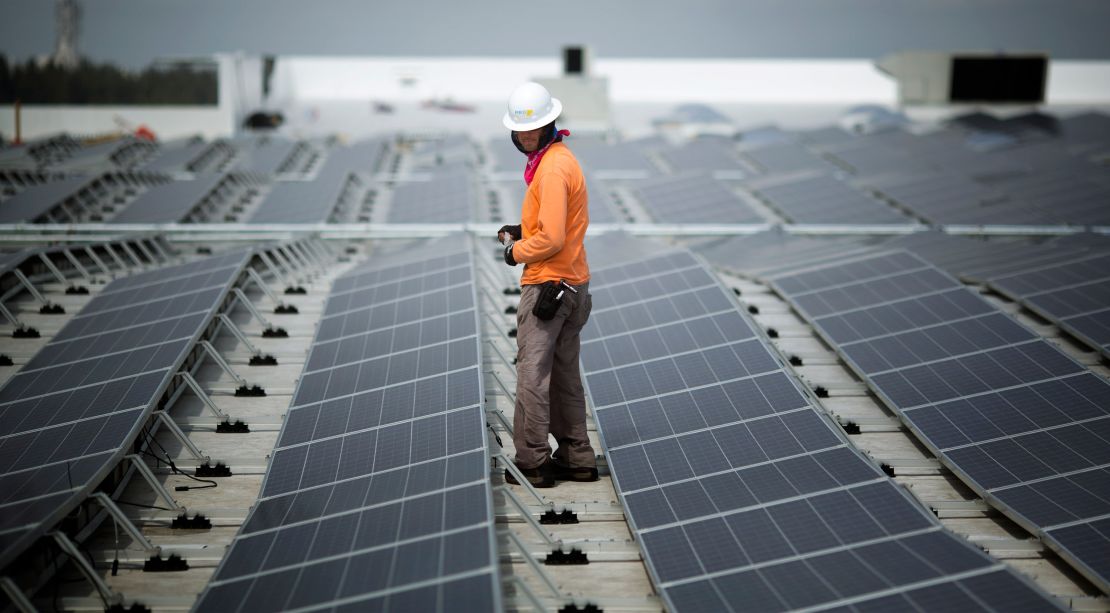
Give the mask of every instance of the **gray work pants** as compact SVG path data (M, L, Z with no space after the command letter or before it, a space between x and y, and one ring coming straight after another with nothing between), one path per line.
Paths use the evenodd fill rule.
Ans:
M575 468L596 466L596 458L587 436L585 396L579 366L580 332L588 320L592 305L587 283L576 287L579 293L565 292L562 304L553 319L544 322L531 313L542 285L523 285L517 316L517 381L515 410L513 427L516 463L522 469L537 468L553 453L547 435L552 433L559 444L554 456L558 463Z

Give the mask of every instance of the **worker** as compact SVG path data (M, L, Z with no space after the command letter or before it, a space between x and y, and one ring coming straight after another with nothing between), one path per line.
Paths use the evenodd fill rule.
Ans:
M590 316L589 270L583 241L589 221L587 189L581 167L562 139L570 132L556 129L555 122L563 107L540 83L525 83L512 92L502 124L511 131L512 142L527 157L523 176L528 187L522 205L520 225L503 225L498 234L505 262L512 267L523 263L521 298L517 313L517 378L514 426L515 465L534 487L553 487L557 481L597 481L598 475L594 451L587 437L585 396L579 367L580 333ZM549 432L558 443L554 454L548 440ZM509 470L505 472L506 482L519 484Z

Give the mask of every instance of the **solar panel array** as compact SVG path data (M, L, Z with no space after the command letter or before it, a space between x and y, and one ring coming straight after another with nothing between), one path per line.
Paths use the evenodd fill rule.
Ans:
M501 606L482 404L482 379L473 262L468 239L457 236L438 240L433 251L374 259L335 280L265 478L260 498L197 605L196 611L242 611L327 608L334 610L497 610Z
M853 448L825 416L808 401L736 304L701 264L686 251L645 254L642 246L635 262L593 268L593 324L583 332L582 358L584 375L613 479L647 566L669 611L762 611L828 607L910 609L917 607L978 610L1047 609L1055 605L1019 576L951 534ZM601 245L598 252L610 258L618 247Z
M0 567L4 566L84 499L125 453L165 389L245 265L249 253L241 251L126 277L109 283L0 389L0 506Z
M982 496L1020 524L1039 536L1105 591L1110 584L1110 385L946 274L908 252L891 252L820 266L810 271L773 278L774 287L821 333L923 442Z
M636 182L632 190L640 203L656 222L665 223L761 223L765 221L726 184L702 173L688 173L680 176L667 176Z

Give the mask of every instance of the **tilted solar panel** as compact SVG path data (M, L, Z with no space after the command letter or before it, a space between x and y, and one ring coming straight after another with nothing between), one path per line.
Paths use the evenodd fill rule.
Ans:
M1110 255L1101 254L1078 255L1065 262L1048 264L1013 274L992 276L989 282L991 287L1020 302L1096 348L1105 356L1110 357Z
M137 274L110 283L11 379L0 389L0 505L0 567L6 565L28 545L84 499L118 461L135 438L159 398L247 262L249 252L239 251L184 264Z
M459 236L436 240L435 249L372 260L339 278L334 285L264 481L261 496L196 607L198 611L315 610L500 610L500 597L482 401L480 361L473 265L469 241Z
M650 573L669 610L760 611L843 605L865 607L894 597L903 603L925 597L917 588L932 588L953 603L974 602L978 611L1005 606L1007 596L1028 607L1050 609L1055 605L1022 578L941 528L938 522L852 447L830 421L810 403L737 305L699 261L685 251L658 251L637 262L595 268L591 285L594 309L591 324L583 334L583 370L612 475Z
M1110 384L919 257L903 251L864 256L773 279L774 286L832 345L939 458L989 502L1041 538L1103 590L1110 591L1110 535L1102 531L1110 503Z

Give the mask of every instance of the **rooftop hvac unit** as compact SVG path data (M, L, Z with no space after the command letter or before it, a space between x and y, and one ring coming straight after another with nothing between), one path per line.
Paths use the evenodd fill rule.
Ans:
M877 67L897 81L900 104L908 105L987 104L998 105L1015 104L1022 105L1044 103L1048 69L1048 55L1041 53L996 54L970 52L954 53L905 52L889 56L877 62Z
M604 77L595 77L590 74L591 52L587 46L566 46L562 48L563 71L561 77L538 77L534 80L545 86L553 96L561 100L564 108L559 125L586 132L605 132L611 128L610 105L608 89L608 79Z

